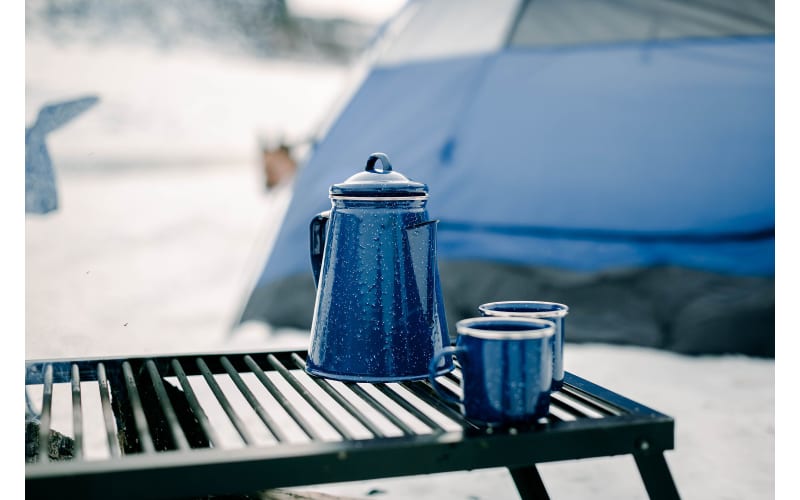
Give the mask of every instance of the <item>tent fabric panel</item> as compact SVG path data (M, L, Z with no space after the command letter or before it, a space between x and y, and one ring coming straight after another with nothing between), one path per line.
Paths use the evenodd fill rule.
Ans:
M331 207L327 191L331 185L340 182L363 169L367 157L378 150L388 154L395 169L410 178L433 185L440 185L435 174L441 148L476 79L478 71L484 66L485 55L428 64L413 64L395 68L378 68L373 71L322 142L317 147L308 163L298 171L293 196L260 283L296 273L311 272L308 253L308 224L314 215Z
M774 42L772 38L705 41L682 41L566 49L513 49L494 55L375 68L298 175L293 198L259 285L308 270L308 223L313 215L330 207L326 190L362 168L368 154L378 150L389 154L397 170L430 186L430 217L442 220L440 259L464 255L454 240L465 235L447 235L447 223L468 221L481 223L648 232L654 231L698 234L743 233L774 227ZM769 239L755 252L750 242L730 242L731 250L705 243L702 251L683 244L665 252L635 243L582 253L587 242L578 241L550 253L549 265L566 268L596 269L608 264L617 266L680 263L733 274L768 273L775 267ZM544 249L512 251L514 238L480 233L472 237L474 249L486 247L485 258L519 260L536 265ZM737 262L737 251L746 257Z
M629 45L556 51L516 50L499 54L462 122L452 162L438 190L439 198L432 198L430 206L443 220L463 220L463 207L470 206L478 195L488 202L469 214L469 221L480 223L686 234L742 233L774 228L774 42L770 40L735 40L728 41L664 43L661 47ZM457 178L466 177L479 191L465 189Z

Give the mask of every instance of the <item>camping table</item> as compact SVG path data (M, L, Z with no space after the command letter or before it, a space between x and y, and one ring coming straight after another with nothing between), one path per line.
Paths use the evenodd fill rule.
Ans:
M40 433L25 445L34 452L26 461L26 497L31 498L168 498L254 492L265 489L498 467L508 468L522 498L547 498L547 492L534 464L632 453L650 498L679 498L662 452L674 448L674 419L567 372L564 388L554 394L548 419L524 428L487 429L474 426L434 393L427 381L380 384L344 383L309 377L304 371L305 351L279 350L254 353L220 353L170 356L26 361L26 390L41 395ZM48 455L50 428L55 426L56 398L72 417L74 448L70 459L54 460ZM89 431L98 432L108 447L105 458L87 457ZM91 399L104 423L96 427L86 425ZM458 367L442 381L457 394L460 375ZM223 423L240 442L233 447L223 444ZM54 398L55 386L72 397Z

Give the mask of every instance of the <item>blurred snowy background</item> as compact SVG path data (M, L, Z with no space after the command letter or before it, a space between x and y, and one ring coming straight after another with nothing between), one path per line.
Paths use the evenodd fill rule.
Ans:
M30 0L26 2L25 105L27 126L43 104L97 94L100 102L46 140L56 172L60 207L53 213L25 217L25 359L232 350L306 344L303 332L272 332L261 324L231 336L231 329L270 246L291 195L290 183L265 192L259 160L259 140L283 134L292 141L312 138L346 92L361 48L402 1L180 1L130 0L118 2ZM774 497L774 361L736 356L690 357L645 349L571 344L564 355L568 369L676 418L676 450L666 455L679 489L685 499L770 498ZM377 498L514 498L513 482L505 469L318 487L322 492L364 497L372 488L384 492ZM540 470L553 498L647 498L631 456L543 465Z
M266 194L260 167L260 143L280 137L293 143L310 139L335 107L355 60L381 22L401 5L396 1L374 2L356 9L349 2L271 1L127 1L110 3L86 0L26 2L26 125L32 124L42 105L89 95L99 96L99 104L48 136L46 143L56 172L60 206L54 213L26 217L26 358L213 349L223 344L268 247L270 234L280 221L288 194L288 187Z
M86 94L99 94L101 105L52 139L49 144L62 169L83 169L100 165L103 170L124 166L238 164L252 160L258 135L277 132L304 139L328 113L351 64L383 17L342 18L348 11L319 10L320 17L305 17L315 2L237 1L129 1L109 3L87 0L26 2L26 117L29 123L44 103ZM382 17L388 16L397 2L375 2L383 6Z

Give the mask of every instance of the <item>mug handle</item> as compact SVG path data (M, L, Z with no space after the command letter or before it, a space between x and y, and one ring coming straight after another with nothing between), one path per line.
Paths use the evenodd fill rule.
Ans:
M434 355L429 365L429 371L428 378L431 385L435 392L445 401L456 404L462 404L462 400L459 399L444 391L442 387L436 381L436 376L437 366L439 362L444 356L467 352L465 348L461 346L447 346Z

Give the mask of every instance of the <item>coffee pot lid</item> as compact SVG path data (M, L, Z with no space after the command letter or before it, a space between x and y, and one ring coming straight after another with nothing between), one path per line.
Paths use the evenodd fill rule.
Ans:
M391 163L387 155L383 153L377 152L369 156L364 170L350 177L343 182L335 184L330 187L330 196L335 197L376 197L380 198L395 197L423 197L427 195L428 189L427 185L410 179L404 175L392 169ZM374 168L379 160L381 164L381 170Z

